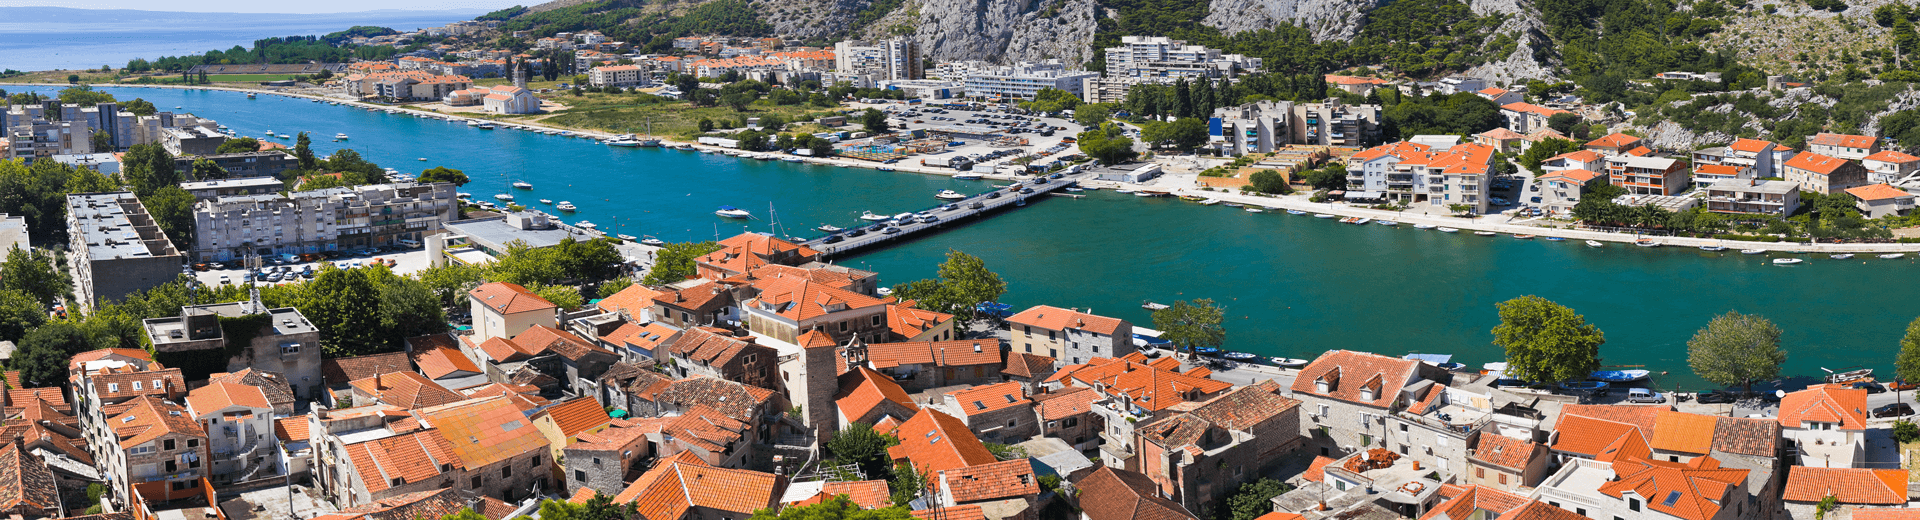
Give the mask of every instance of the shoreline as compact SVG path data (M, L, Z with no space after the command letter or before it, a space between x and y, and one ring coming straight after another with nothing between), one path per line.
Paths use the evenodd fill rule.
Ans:
M1268 197L1185 187L1172 189L1173 196L1191 195L1212 198L1273 210L1295 210L1349 217L1363 217L1412 224L1428 224L1470 231L1488 231L1507 235L1524 234L1630 245L1641 239L1648 239L1665 247L1724 246L1727 254L1740 254L1740 249L1755 249L1775 253L1867 254L1920 253L1920 243L1843 243L1759 242L1649 235L1543 227L1493 222L1500 217L1484 215L1472 219L1397 212L1356 207L1340 203L1312 203L1299 196ZM151 85L130 85L110 84L114 87L215 90L272 95L329 102L371 110L400 110L420 116L444 119L480 119L490 121L504 129L539 131L569 131L588 138L603 140L618 135L600 131L547 125L531 122L510 122L372 104L301 93L291 93L272 90L221 86ZM806 164L879 170L883 166L892 167L894 171L930 175L952 176L960 172L951 169L901 163L888 166L859 160L790 156L799 158ZM787 157L777 152L752 152L652 136L647 137L660 139L663 150L669 145L690 145L695 153L718 153L729 151ZM1111 187L1167 189L1150 185L1132 185L1108 181L1090 181L1089 184ZM986 180L1015 180L1018 176L993 173L982 175ZM0 82L0 86L60 86L56 84L14 83ZM750 157L737 157L743 160L757 160Z

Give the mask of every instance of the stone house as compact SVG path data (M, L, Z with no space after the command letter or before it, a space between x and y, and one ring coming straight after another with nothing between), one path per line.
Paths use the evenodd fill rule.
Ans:
M580 436L608 428L612 420L605 408L596 400L587 396L581 396L545 406L529 416L533 426L546 437L552 457L557 461L563 460L564 449L576 441ZM565 475L556 475L560 480L565 481ZM556 466L556 471L563 469Z
M1878 139L1870 136L1828 133L1822 132L1808 138L1807 143L1809 152L1845 160L1861 160L1882 150Z
M343 395L350 390L350 382L389 373L413 371L413 367L406 352L392 352L388 353L341 358L327 358L322 361L322 374L326 385L334 393Z
M88 446L108 488L108 498L123 508L133 505L135 491L150 500L161 500L198 493L209 475L211 456L206 433L186 409L157 395L140 395L114 404L107 404L93 398L80 403L85 413L94 420L85 420Z
M889 377L910 391L914 391L956 385L976 385L997 382L1000 372L1004 367L1002 352L997 340L985 339L926 342L888 343L869 344L848 349L848 365L869 367Z
M613 498L615 503L636 502L640 516L649 520L721 520L750 518L755 511L774 507L788 484L784 477L753 471L713 467L696 458L684 455L665 458L641 475ZM592 496L575 494L575 501L583 503Z
M725 285L715 282L708 282L691 287L666 291L653 297L653 306L650 312L655 319L678 329L723 325L729 325L735 318L727 311L734 303L734 293Z
M772 236L758 233L742 233L719 242L720 249L699 258L695 262L698 276L705 279L718 280L746 273L768 265L797 266L815 261L820 252Z
M896 422L904 421L916 415L920 408L904 390L890 378L865 367L855 367L840 376L841 388L834 401L837 414L836 430L843 430L856 423L874 425L889 418Z
M314 452L315 487L343 507L351 507L416 492L448 487L514 502L550 489L553 458L546 438L508 397L487 397L409 411L389 407L364 410L317 411L310 414L309 428Z
M1093 411L1102 397L1089 388L1069 387L1055 392L1030 394L1028 398L1034 401L1035 422L1040 426L1039 436L1058 438L1069 443L1079 450L1085 451L1097 448L1101 432L1105 430L1102 417Z
M1133 457L1136 438L1134 427L1173 415L1182 403L1207 400L1233 388L1232 384L1205 377L1211 372L1201 367L1178 373L1179 362L1170 356L1149 362L1143 354L1136 352L1120 358L1097 358L1084 365L1070 365L1057 372L1043 384L1052 392L1071 387L1091 388L1100 398L1093 410L1103 427L1099 441L1103 462L1120 467Z
M0 513L14 519L31 520L46 518L66 518L79 515L69 515L61 499L55 475L46 462L13 443L0 444L0 474L6 477L5 481L0 483Z
M1306 418L1301 421L1302 433L1321 456L1360 451L1380 441L1391 451L1397 448L1388 444L1389 417L1419 402L1424 395L1413 395L1408 391L1412 385L1424 381L1446 379L1445 372L1434 366L1416 361L1343 350L1333 350L1322 355L1298 374L1292 386L1293 396L1301 401ZM1441 445L1435 428L1425 428L1424 440L1432 443L1421 445L1412 438L1413 428L1409 423L1397 422L1391 427L1397 431L1404 424L1408 429L1396 441L1418 448L1419 457L1428 457L1427 448L1443 453L1456 452L1464 456L1465 444ZM1465 464L1456 464L1453 469L1465 468Z
M813 330L827 333L838 344L857 339L870 343L890 342L894 335L889 323L888 301L803 277L783 276L774 278L760 278L741 288L739 310L747 330L790 344L799 344L801 336Z
M619 493L630 479L646 469L646 463L654 458L651 441L647 434L658 431L658 424L672 419L664 418L639 418L631 420L616 419L609 428L579 435L576 442L563 448L566 478L565 492L572 494L587 488L609 496Z
M893 335L888 341L910 342L921 341L942 341L958 339L958 334L954 331L955 321L952 315L919 308L917 302L907 301L886 306L887 324Z
M764 444L787 432L777 430L777 425L784 424L783 414L787 411L788 401L775 391L705 376L698 376L654 384L643 391L629 394L625 408L633 417L668 417L687 414L699 407L711 408L730 418L746 424L749 432L746 437L753 442Z
M1809 151L1798 154L1784 164L1783 172L1785 181L1797 183L1803 190L1816 192L1825 195L1832 195L1848 189L1869 184L1867 169L1858 163Z
M942 506L949 507L973 504L992 510L1002 518L1037 518L1040 489L1035 469L1030 459L1021 458L1011 460L939 471L932 475L935 487L934 501Z
M1190 411L1148 423L1137 428L1137 454L1128 464L1128 469L1145 474L1159 486L1161 492L1192 510L1217 501L1236 489L1240 483L1258 478L1277 468L1285 455L1301 445L1300 402L1282 395L1284 388L1271 380L1232 390L1194 407Z
M485 385L491 382L482 368L459 347L459 340L449 334L433 334L406 339L407 353L419 373L448 389L458 390Z
M1055 372L1056 360L1048 357L1020 352L1007 352L1005 367L1001 372L1004 381L1020 383L1023 388L1027 393L1032 394L1039 392L1043 382Z
M1038 433L1040 424L1034 420L1033 402L1027 398L1019 384L1010 382L976 386L943 394L942 409L968 426L982 441L1004 444L1014 444L1027 440Z
M354 405L375 404L384 404L406 409L417 409L454 403L467 399L461 394L445 388L417 373L411 372L394 372L351 382L351 401Z
M494 338L515 337L531 327L540 325L556 327L558 307L519 285L500 282L482 284L469 292L470 310L473 322L475 343Z
M970 430L966 425L956 418L931 408L922 408L919 413L888 431L900 439L900 443L888 448L889 457L897 464L912 464L913 469L933 474L948 470L1000 462Z
M1124 320L1043 305L1027 309L1006 319L1012 338L1013 350L1022 353L1043 355L1068 364L1084 363L1095 358L1118 358L1134 352L1131 324Z
M1531 488L1545 477L1550 459L1546 447L1527 440L1488 432L1477 435L1473 446L1469 447L1467 459L1470 466L1462 479L1466 483L1516 493L1523 488Z
M720 329L702 327L687 329L672 343L667 346L667 372L679 378L708 376L762 388L776 388L773 371L779 360L774 348L758 344L751 335L734 335Z
M1147 518L1165 520L1198 520L1197 516L1182 505L1165 497L1156 483L1144 474L1111 466L1102 465L1075 483L1082 512L1080 518L1084 520L1131 520Z
M675 379L654 370L652 366L623 362L617 363L600 377L594 396L603 404L616 410L629 411L639 400L638 396L653 394L649 389L658 384L663 385Z

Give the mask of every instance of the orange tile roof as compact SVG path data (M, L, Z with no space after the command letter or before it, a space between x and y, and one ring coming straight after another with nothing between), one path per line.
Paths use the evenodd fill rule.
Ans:
M1017 352L1009 352L1006 357L1006 367L1002 370L1003 374L1029 378L1050 375L1054 370L1055 359L1050 357Z
M590 396L582 396L555 404L536 415L536 419L542 416L550 417L558 428L563 437L571 438L583 432L606 425L612 419L600 404Z
M1778 418L1784 427L1803 427L1803 422L1808 421L1838 424L1840 430L1862 430L1866 428L1866 402L1867 390L1847 388L1840 385L1819 385L1788 394L1780 401Z
M432 379L456 375L477 375L483 373L481 369L459 349L452 338L444 335L436 335L430 337L446 339L416 344L410 358L419 368L420 372ZM415 343L410 338L409 343Z
M917 308L911 302L904 304L887 305L887 321L890 330L900 337L910 339L953 320L953 315Z
M1536 114L1549 117L1553 115L1570 112L1565 111L1522 102L1518 102L1500 106L1504 110Z
M307 442L310 438L308 417L303 416L282 418L274 420L274 433L282 442Z
M658 352L658 348L666 341L677 338L681 331L660 322L650 322L642 324L630 322L624 322L612 332L600 338L613 345L644 349L651 352Z
M816 499L833 496L845 495L854 503L866 509L878 509L891 506L890 494L887 482L882 480L868 480L866 481L847 481L827 482L822 485L821 493L812 499L800 503L802 504L813 503Z
M1157 483L1150 477L1141 473L1102 465L1096 467L1092 473L1076 483L1084 518L1091 520L1192 520L1198 518L1178 503L1162 497Z
M1842 504L1894 505L1907 503L1908 499L1907 471L1900 469L1830 468L1792 466L1783 493L1783 500L1799 502L1818 502L1828 496L1833 496Z
M482 467L507 458L536 450L546 450L549 442L510 401L499 397L466 401L418 410L415 414L434 428L452 445L452 451L470 467Z
M603 311L620 313L637 320L643 310L652 306L654 297L663 294L663 292L637 284L632 284L611 296L601 300L594 305Z
M342 358L327 358L322 361L323 378L331 385L347 385L352 381L394 372L410 371L412 368L407 354L403 352L388 353Z
M1032 407L1032 401L1025 397L1022 385L1016 382L1006 382L997 384L981 385L944 394L957 401L963 413L969 416L988 413L1007 408L1021 406Z
M1852 510L1851 515L1852 520L1920 520L1920 509L1913 509L1912 508L1857 508Z
M1802 152L1787 161L1786 166L1792 168L1796 168L1823 175L1829 175L1848 162L1842 159L1827 156L1811 152Z
M90 350L70 357L70 368L78 368L81 363L102 360L112 357L126 358L130 361L135 360L150 362L155 361L148 352L142 349L114 348Z
M1068 387L1051 393L1029 396L1035 403L1036 411L1042 420L1057 420L1077 415L1091 413L1094 403L1101 399L1098 393L1083 387Z
M1770 141L1740 138L1727 146L1731 150L1752 153L1759 153L1774 148L1775 144Z
M1279 512L1269 512L1258 517L1254 520L1303 520L1306 518L1301 515L1293 513Z
M1911 193L1883 183L1851 188L1844 191L1864 201L1880 200L1916 197Z
M1053 330L1078 329L1105 335L1114 335L1125 322L1123 320L1044 305L1040 305L1028 309L1008 318L1007 322L1012 324L1027 325L1042 329Z
M446 388L420 374L412 372L395 372L356 381L350 383L358 392L367 394L380 402L410 409L434 406L460 401L465 399L462 395Z
M1601 485L1598 491L1616 498L1623 498L1623 491L1630 490L1647 499L1647 508L1688 520L1706 520L1716 517L1723 504L1729 503L1729 492L1744 482L1750 470L1742 469L1722 469L1717 459L1704 455L1684 464L1632 458L1614 461L1613 466L1617 478Z
M888 368L909 364L929 364L942 367L965 366L1002 363L1002 353L997 340L989 339L962 340L891 343L880 343L868 345L868 360L874 368Z
M1633 425L1642 429L1643 433L1652 431L1655 427L1660 413L1671 410L1665 406L1633 405L1591 405L1569 404L1562 407L1562 415L1576 415Z
M858 421L864 418L884 401L892 401L910 410L919 410L918 406L902 388L888 377L865 367L857 367L843 377L840 393L835 396L835 404L848 421Z
M957 503L968 503L1036 495L1040 492L1034 468L1029 459L1023 458L941 471L935 475L948 495Z
M1386 80L1378 78L1327 74L1323 77L1327 83L1331 83L1339 85L1381 85L1389 83Z
M1532 442L1492 433L1483 433L1478 438L1478 443L1470 453L1470 458L1503 468L1512 469L1517 471L1525 469L1535 454L1537 445Z
M1624 152L1626 155L1639 156L1647 156L1651 154L1652 150L1644 146L1637 146Z
M896 461L909 460L918 468L925 471L935 472L996 462L997 460L963 423L958 419L940 412L922 408L920 412L900 425L895 433L901 442L888 450L891 457Z
M1426 145L1404 141L1381 145L1361 151L1353 155L1351 159L1363 162L1390 155L1404 159L1416 155L1424 155L1431 151L1431 147Z
M1657 417L1650 442L1650 447L1657 450L1699 454L1711 453L1718 417L1663 410Z
M206 438L205 430L180 406L152 396L140 396L117 407L116 412L108 414L108 425L119 439L120 448L129 449L169 435L179 435Z
M710 453L720 454L728 452L749 433L750 424L734 419L710 407L702 405L695 405L657 425L661 431L675 440L696 446Z
M742 233L718 242L721 249L697 259L697 263L709 265L735 273L745 273L769 264L770 257L791 253L802 259L810 259L819 255L818 251L764 234L754 233ZM690 65L694 67L712 66L711 60L701 60ZM775 62L764 60L770 64Z
M1493 519L1510 511L1516 510L1529 502L1528 498L1494 488L1477 485L1466 486L1462 493L1442 502L1420 517L1421 520L1433 520L1444 517L1455 520L1463 520L1473 518ZM1483 516L1475 516L1476 511L1484 511L1489 513Z
M1864 157L1863 160L1867 160L1896 163L1920 162L1920 157L1918 157L1895 150L1884 150Z
M1704 164L1695 167L1695 172L1701 174L1714 175L1735 176L1739 174L1744 168L1735 165L1715 164Z
M1324 468L1328 465L1338 461L1338 460L1324 456L1317 456L1311 461L1307 470L1301 474L1302 478L1308 481L1320 481L1324 480Z
M216 382L192 391L186 398L187 406L198 418L220 413L228 408L237 406L271 412L273 407L260 388L231 382Z
M851 290L859 279L851 273L833 269L812 269L776 264L771 264L755 268L747 273L724 278L720 281L731 284L749 285L761 279L782 278L800 278L839 289Z
M720 334L706 328L693 328L683 331L680 337L669 347L673 355L685 357L709 366L724 366L736 357L770 347L757 346L751 337L743 338Z
M1877 140L1873 137L1857 135L1826 133L1817 134L1806 142L1811 146L1831 146L1851 148L1871 148Z
M1325 353L1300 371L1292 385L1293 392L1326 397L1383 408L1397 398L1404 387L1418 380L1418 361L1344 350L1333 350ZM1324 379L1330 388L1323 394L1317 390L1317 383ZM1373 399L1363 401L1361 393L1363 389L1372 389Z
M1498 140L1515 140L1524 139L1525 136L1506 128L1502 127L1486 131L1476 135ZM1489 89L1493 91L1498 89Z
M404 434L349 444L342 446L367 490L374 493L402 485L427 481L458 468L478 466L463 466L461 461L452 456L446 440L431 431L415 431Z
M1133 405L1151 412L1168 408L1187 401L1187 395L1194 391L1209 394L1233 388L1230 383L1173 371L1164 366L1148 365L1137 361L1145 358L1137 352L1123 358L1096 358L1085 364L1067 366L1053 375L1048 381L1064 381L1075 386L1093 387L1097 384L1105 388L1104 393L1110 396L1124 396Z
M1641 141L1640 138L1622 133L1614 133L1586 143L1585 147L1596 147L1611 148L1621 150L1628 150Z
M1560 170L1543 175L1538 179L1542 181L1557 179L1564 179L1577 184L1582 184L1602 175L1600 173L1584 169L1569 169L1567 170Z
M1597 152L1590 150L1579 150L1572 152L1565 153L1546 159L1549 161L1560 159L1566 159L1572 161L1584 163L1594 163L1602 160L1602 156Z
M724 285L712 282L708 282L687 289L671 291L654 297L655 303L683 309L706 309L710 304L730 302L731 294Z
M701 461L690 452L683 452L676 456L663 459L614 497L614 503L637 502L640 514L647 519L680 519L695 506L745 517L760 509L772 507L784 487L784 479L774 475L752 471L712 467Z
M1490 87L1476 92L1485 96L1494 97L1498 97L1509 92L1508 90L1495 87Z
M805 278L781 277L757 280L752 286L759 290L752 304L763 310L769 311L791 320L804 320L852 309L861 309L884 305L885 301L866 295L813 282Z
M956 506L944 507L937 510L931 509L911 511L914 517L923 520L990 520L980 504L966 504Z
M1630 424L1563 413L1550 442L1552 449L1599 459L1616 458L1623 455L1634 455L1645 456L1648 448L1644 440L1644 433L1637 427Z
M520 285L501 282L495 282L482 285L470 291L469 296L477 300L490 309L505 314L513 314L556 309L557 306L541 298Z
M614 354L570 332L543 325L534 325L513 338L513 343L533 355L549 353L557 354L570 360L579 361L590 355L598 354L611 358Z

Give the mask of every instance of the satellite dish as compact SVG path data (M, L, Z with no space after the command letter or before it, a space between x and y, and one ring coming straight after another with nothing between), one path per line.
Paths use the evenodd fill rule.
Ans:
M1776 397L1783 398L1786 394L1787 393L1783 390L1776 390L1774 393Z

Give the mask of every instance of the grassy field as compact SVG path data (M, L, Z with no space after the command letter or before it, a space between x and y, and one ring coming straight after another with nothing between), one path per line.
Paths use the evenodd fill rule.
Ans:
M775 106L763 100L753 105L745 112L738 112L726 107L694 107L685 102L641 103L639 94L589 94L577 97L570 94L560 94L548 98L570 107L539 119L544 123L579 128L602 130L619 133L645 133L650 119L653 135L688 137L698 133L698 121L702 119L725 120L736 120L778 113L790 121L803 121L834 113L837 109L798 105L794 106Z
M117 79L118 74L112 73L103 73L96 71L47 71L33 72L4 78L0 78L0 82L11 83L40 83L63 84L68 83L68 76L72 74L78 74L82 83L111 83Z
M209 75L208 80L215 83L232 82L245 82L254 83L266 81L279 81L293 78L296 75L276 74L236 74L232 75Z

